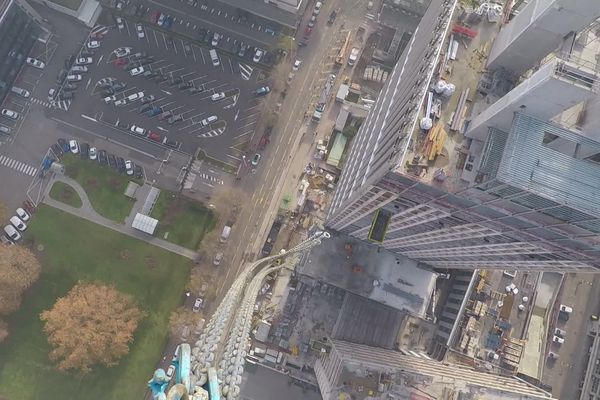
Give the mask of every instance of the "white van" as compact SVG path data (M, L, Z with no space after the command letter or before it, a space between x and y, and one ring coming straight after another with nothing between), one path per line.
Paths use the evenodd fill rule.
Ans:
M215 49L210 49L209 52L213 65L214 66L216 67L220 65L220 61L218 57L217 53Z
M73 82L80 81L82 80L82 76L78 74L73 74L75 75L69 75L66 77L67 81Z
M231 227L226 225L223 229L223 230L219 239L219 240L221 243L225 243L228 239L229 236L231 232Z
M202 120L201 122L203 126L207 126L217 121L218 119L218 117L214 115L212 115L207 118Z
M30 92L25 89L14 86L11 89L12 92L17 94L25 98L31 97L30 96Z

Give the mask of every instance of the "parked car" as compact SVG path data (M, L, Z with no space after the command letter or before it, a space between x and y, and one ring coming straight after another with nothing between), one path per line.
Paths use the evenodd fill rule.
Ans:
M267 95L270 91L270 87L268 86L264 86L259 88L254 92L255 96L260 97L258 96L263 96Z
M110 167L113 168L117 168L117 162L115 156L111 154L109 154L108 157L108 162Z
M134 173L136 178L139 179L143 179L143 170L141 166L137 165L135 165L134 168Z
M125 106L127 103L127 99L123 98L124 99L120 99L114 102L114 105L118 107Z
M3 125L0 125L0 133L7 135L10 134L11 130L12 129Z
M317 17L318 16L313 14L310 19L308 23L308 26L312 28L316 23Z
M10 88L12 92L17 94L25 98L29 98L31 94L30 93L28 90L14 86Z
M16 216L12 216L9 221L11 222L11 224L21 232L25 231L27 228L27 226L18 216L14 215Z
M565 341L566 340L558 336L554 335L553 338L552 342L559 344L563 344Z
M219 34L215 32L212 39L211 44L214 47L216 47L218 44L220 37L220 35Z
M145 104L149 103L155 100L155 96L151 95L146 95L148 96L144 96L141 100L142 103Z
M256 63L260 62L260 61L264 54L263 50L259 49L257 49L254 55L253 60Z
M160 114L162 112L162 108L157 106L153 106L149 111L147 111L146 115L149 117L153 117Z
M213 102L218 101L225 98L225 93L223 92L218 92L220 93L216 93L211 96L211 99Z
M161 135L156 132L150 131L149 130L148 137L149 139L157 142L161 142L162 140L162 139Z
M125 163L126 174L131 176L134 173L133 168L133 163L130 161L132 160L126 160Z
M156 10L150 15L149 21L154 24L156 24L159 19L162 15L160 11Z
M218 252L215 256L213 263L215 266L219 266L220 265L222 260L224 256L224 253L222 252Z
M100 47L100 42L96 40L92 40L87 43L87 48L90 49L95 49Z
M30 57L29 57L26 59L26 63L29 65L39 69L44 69L45 67L45 63L37 59Z
M105 103L108 104L109 104L116 101L116 96L114 95L110 95L112 96L108 96L104 98Z
M146 132L147 131L143 128L136 125L132 125L130 129L130 131L136 134L143 136L145 136Z
M89 156L90 160L96 160L97 158L97 151L96 147L91 147L89 150Z
M88 65L93 63L93 59L90 57L81 57L76 60L76 65Z
M67 75L66 78L69 82L77 82L82 80L82 75L78 74L69 74L71 75Z
M108 159L107 154L105 150L99 150L98 153L98 158L97 158L100 165L104 166L108 165Z
M127 88L127 84L122 82L118 83L116 83L111 86L113 87L111 87L114 92L119 92L123 91Z
M168 119L168 123L171 125L175 124L183 120L183 116L180 114L172 116Z
M55 99L57 91L55 88L50 88L48 92L48 99L49 101L53 101Z
M125 164L125 160L121 157L117 157L117 168L119 172L125 172L126 170Z
M139 66L141 67L134 68L130 71L130 75L132 76L136 76L142 74L145 70L143 66Z
M59 138L57 141L57 142L65 153L70 152L70 148L69 144L65 139Z
M79 145L77 141L75 140L70 140L69 143L69 148L72 154L77 154L79 153Z
M256 153L252 158L251 163L253 166L257 166L258 165L261 158L261 155L258 153Z
M573 312L573 311L572 307L566 306L567 305L560 304L560 309L559 307L560 312L563 312L569 314Z
M145 35L144 30L142 25L138 23L137 25L136 23L136 30L138 38L141 39L145 37Z
M20 240L22 236L19 233L12 225L7 225L4 227L4 231L7 237L12 241L16 241Z
M119 30L125 29L124 28L124 24L122 18L118 17L116 19L117 26Z
M166 372L166 375L167 381L173 380L172 379L176 370L175 366L172 364L170 364Z
M19 208L16 209L16 213L19 218L23 221L27 222L30 218L30 216L24 209L19 207Z
M80 155L82 159L87 159L89 156L89 149L90 147L88 143L81 143L80 148Z
M238 56L240 57L244 57L247 47L245 43L244 45L243 41L240 46L240 48L238 52Z
M201 123L203 126L207 126L217 121L218 119L219 118L215 115L212 115L202 120Z
M73 91L77 89L78 87L78 85L74 83L68 83L63 86L63 91Z
M192 309L193 312L199 312L203 305L203 299L199 297L197 298L196 298L193 306Z
M86 66L76 65L78 66L73 66L70 71L72 73L84 73L88 72L88 68Z
M158 20L157 18L157 22L156 22L159 26L163 26L165 18L166 18L166 14L160 14Z
M291 70L295 72L298 71L303 61L296 59Z
M564 338L565 338L566 334L566 331L562 329L558 328L555 328L554 336L555 335L559 337Z
M16 112L12 110L8 109L2 109L1 114L3 116L12 119L17 119L19 116L20 115Z
M128 96L127 99L129 102L135 101L144 97L144 92L137 92L139 93L134 93Z
M131 48L129 47L121 47L114 50L114 53L116 57L120 58L128 56L131 52Z
M172 111L165 111L158 116L158 120L161 121L167 119L168 119L173 116L173 115Z
M179 148L179 142L174 140L171 140L166 137L164 137L162 143L167 146L174 148Z

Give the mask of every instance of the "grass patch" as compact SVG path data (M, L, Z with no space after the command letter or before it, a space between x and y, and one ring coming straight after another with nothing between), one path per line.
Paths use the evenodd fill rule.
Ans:
M173 192L162 190L152 211L151 216L159 220L156 236L162 238L168 232L166 240L193 250L197 249L205 233L214 228L216 222L213 213L201 204L178 195Z
M76 208L80 208L82 205L81 199L75 190L69 185L62 182L58 181L53 184L49 194L52 199L56 200Z
M215 158L211 157L203 150L199 148L198 153L196 158L199 160L204 160L207 164L215 167L220 169L225 172L231 174L235 174L238 168L233 165L227 163Z
M51 400L84 398L94 400L142 398L167 339L169 313L181 304L190 270L190 260L47 206L42 205L32 220L25 239L34 248L42 244L45 251L37 253L43 266L39 281L26 296L20 309L8 319L10 336L0 347L0 398L26 400L46 399ZM120 291L132 295L147 314L138 327L128 355L121 360L119 365L111 368L99 368L85 376L74 376L58 371L48 359L49 347L39 316L42 311L50 308L58 298L65 295L79 280L97 281L113 285Z
M50 2L54 3L61 6L68 8L72 10L77 11L82 2L82 0L50 0Z
M73 155L67 155L61 160L65 167L66 175L77 181L84 189L93 207L98 214L122 224L131 211L133 204L133 200L128 198L124 194L125 190L129 181L140 182L134 178L120 173L114 169L102 166L98 163L90 160L85 160Z

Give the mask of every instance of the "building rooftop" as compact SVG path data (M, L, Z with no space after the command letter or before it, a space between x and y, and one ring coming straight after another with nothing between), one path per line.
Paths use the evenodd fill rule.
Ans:
M597 200L600 196L600 165L582 158L600 153L600 143L554 124L544 121L523 113L516 113L510 133L504 133L494 129L490 135L489 146L485 151L481 166L488 179L495 178L504 182L510 182L512 186L538 194L548 200L544 207L556 206L562 204L600 216L600 205ZM571 214L577 212L572 209Z
M264 1L254 0L219 0L233 7L234 7L244 10L253 14L278 23L289 28L296 29L298 15L281 9Z
M456 399L467 400L552 399L551 394L516 378L499 376L480 371L464 366L433 361L423 354L404 354L399 352L334 340L331 354L320 361L316 369L321 377L320 369L326 370L329 366L336 365L339 373L329 385L319 381L325 400L342 398L347 395L356 400L379 398L396 398L421 400L438 399ZM323 388L329 389L330 393L323 393Z
M313 247L305 256L297 268L298 272L364 297L382 303L398 310L403 310L418 316L424 317L429 306L436 280L436 274L419 267L418 262L393 253L379 247L340 233L332 233L331 238L327 240L327 245Z

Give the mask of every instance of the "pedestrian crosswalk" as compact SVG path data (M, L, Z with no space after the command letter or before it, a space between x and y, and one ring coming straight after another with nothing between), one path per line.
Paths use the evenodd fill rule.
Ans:
M61 109L67 112L72 102L71 100L64 100L46 101L35 98L32 98L31 101L34 104L38 104L44 107Z
M200 176L202 178L216 183L222 185L224 184L224 181L215 177L204 173L201 173L197 175Z
M0 155L0 165L12 169L30 176L34 176L37 172L37 168L29 165L20 161L13 159L4 155Z
M250 80L251 74L252 76L253 69L251 66L241 63L239 63L240 72L243 79L246 80Z
M224 126L223 128L221 128L215 129L205 133L196 136L200 137L205 138L210 138L219 136L223 134L225 130Z

